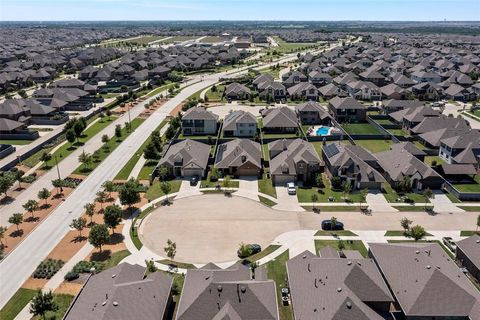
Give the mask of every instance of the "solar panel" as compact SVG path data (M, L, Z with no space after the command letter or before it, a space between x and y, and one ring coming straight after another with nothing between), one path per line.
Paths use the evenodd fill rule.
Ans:
M336 144L334 143L329 144L324 146L324 151L327 157L330 158L334 156L339 153L339 151Z

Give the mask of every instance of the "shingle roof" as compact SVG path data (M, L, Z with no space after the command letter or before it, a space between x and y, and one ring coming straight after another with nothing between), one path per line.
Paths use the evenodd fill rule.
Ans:
M284 140L279 140L269 143L270 157L276 151L282 150L270 160L270 170L271 174L283 174L296 175L296 164L302 160L308 164L317 164L319 165L323 163L310 143L300 139L282 139Z
M298 127L297 117L294 111L287 107L278 107L280 108L267 109L262 112L263 120L262 119L263 127L268 128L278 128L285 127L289 128L294 127Z
M190 139L186 139L171 146L166 153L159 162L159 166L166 164L173 166L175 162L182 163L182 167L196 168L200 168L205 169L208 163L210 152L210 146L206 144Z
M475 266L480 269L480 235L477 234L459 241L455 244L458 246L456 247L461 249L462 251Z
M193 107L187 110L182 116L182 120L212 120L217 121L218 119L218 115L206 110L205 108L201 106L196 106L198 107Z
M229 113L224 119L223 126L223 130L232 131L237 129L236 125L239 123L256 124L257 120L255 116L249 112L243 111L244 110L240 110Z
M251 140L247 139L236 139L219 145L216 157L215 164L216 167L221 168L238 167L242 165L247 162L251 163L260 169L261 167L261 157L260 144Z

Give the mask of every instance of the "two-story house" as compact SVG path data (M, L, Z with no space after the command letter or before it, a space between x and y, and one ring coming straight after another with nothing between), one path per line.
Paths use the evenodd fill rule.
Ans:
M353 98L349 97L342 98L340 97L335 97L329 100L328 108L331 115L339 122L362 122L366 120L366 109L363 105Z
M188 109L183 115L182 118L182 131L183 135L214 135L217 133L218 123L218 116L211 112L206 110L204 107L199 106Z
M254 137L257 133L257 120L255 116L249 112L240 110L229 113L224 119L223 124L223 133L225 137Z

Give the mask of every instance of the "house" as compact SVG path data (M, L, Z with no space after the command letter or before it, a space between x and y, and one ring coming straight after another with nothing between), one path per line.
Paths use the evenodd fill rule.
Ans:
M480 158L480 133L476 130L469 130L458 135L445 138L440 141L439 157L447 163L450 164L472 164L475 168L479 168Z
M437 243L401 243L395 244L369 243L369 256L373 258L385 280L395 300L397 310L393 312L396 319L415 320L448 319L478 320L480 313L480 293L466 277L460 269Z
M295 70L286 73L282 75L282 84L287 88L291 87L302 82L307 82L309 78L299 71Z
M416 100L404 100L390 99L382 102L382 107L383 111L387 114L397 111L410 108L416 108L424 106L424 103L420 101Z
M259 93L258 92L259 96L262 100L271 101L276 101L280 100L285 99L286 95L287 95L287 91L284 85L279 82L273 81L271 82L266 82L259 85L257 89Z
M374 154L378 160L378 164L381 169L380 171L391 185L396 188L398 183L402 182L406 176L409 178L414 190L421 190L427 188L439 190L444 181L442 177L431 168L423 162L406 150L402 148L395 148L391 150Z
M218 116L212 112L208 111L202 106L197 106L189 109L184 113L181 120L182 122L182 131L183 135L216 135L218 127Z
M314 85L318 87L324 86L331 83L332 81L332 77L327 73L323 73L319 71L313 71L309 73L309 76L310 82Z
M366 120L366 108L356 100L354 98L348 97L343 98L339 97L334 98L329 100L328 108L331 115L339 122L362 122Z
M381 73L376 70L372 68L373 69L368 69L365 71L359 74L360 79L366 81L370 82L376 85L377 86L383 86L386 80L385 75L384 77Z
M253 87L257 90L258 90L259 86L266 83L270 83L274 81L274 77L272 74L266 73L265 74L261 74L255 78L252 82Z
M295 108L298 116L302 124L311 124L326 125L330 125L332 119L329 113L321 106L315 102L311 101L296 106Z
M139 265L132 265L125 262L114 267L89 277L83 288L73 301L63 318L65 320L83 320L116 319L120 320L135 319L143 320L158 319L166 320L171 310L172 299L171 292L173 281L171 277L161 272L146 274L146 268Z
M477 95L475 94L473 90L470 90L463 87L455 83L452 83L448 88L444 90L444 94L446 98L450 100L463 101L468 101L475 100Z
M252 137L256 136L257 132L257 119L252 113L241 110L239 110L230 113L226 116L223 122L223 135L226 137Z
M308 82L301 82L299 83L294 85L288 88L287 91L288 94L292 100L311 100L316 101L318 98L318 89L312 84Z
M405 150L417 158L421 161L424 162L425 156L427 156L427 153L420 149L414 144L411 142L407 141L405 142L401 142L392 144L390 147L391 150L397 150L402 151L400 150Z
M429 117L436 118L440 117L440 112L431 108L427 106L422 106L415 108L408 108L393 112L389 114L390 118L391 118L398 123L402 124L402 128L405 130L412 130L424 120L424 119ZM419 134L420 132L416 132Z
M332 83L331 83L326 85L319 88L319 92L321 96L325 98L330 99L337 96L340 97L345 97L349 96L347 92L341 89L334 84Z
M230 84L225 87L225 90L223 95L229 99L238 100L242 100L249 99L251 93L250 89L245 86L242 84L234 82Z
M462 266L468 270L471 275L479 281L480 281L480 235L477 234L456 242L456 259Z
M372 82L360 81L353 81L346 84L346 89L349 94L356 99L374 101L381 100L382 94L381 90Z
M211 263L197 269L189 269L186 274L182 291L182 295L177 309L175 319L180 320L247 319L280 320L275 283L271 280L267 280L264 268L260 267L255 270L255 278L252 277L250 268L238 262L226 269L222 269Z
M176 177L191 177L193 176L204 177L205 175L209 159L211 146L191 139L186 139L184 140L170 146L170 147L158 163L157 168L162 167L166 167L169 171L169 175Z
M293 133L297 132L298 128L298 124L297 117L294 111L287 107L281 107L277 108L264 109L261 113L262 119L263 131L267 133Z
M411 79L416 82L418 83L427 82L437 84L441 82L442 80L441 76L437 74L432 72L420 71L416 71L411 74Z
M410 90L415 97L421 100L429 100L433 101L437 100L443 96L443 90L439 85L432 83L426 82L422 82L415 85L408 89L409 90Z
M268 143L270 156L270 175L271 173L273 183L279 185L284 185L288 182L294 182L296 181L306 183L312 181L317 173L320 172L323 166L323 162L318 156L312 145L306 141L299 139L282 139Z
M340 177L344 181L350 182L353 188L360 189L366 188L373 189L381 189L382 185L385 181L384 177L373 167L377 160L370 152L360 146L344 145L339 142L333 142L335 143L324 144L322 148L322 156L325 163L325 172L330 178L335 177Z
M382 320L386 314L390 311L390 307L394 300L387 286L373 260L360 258L350 259L339 258L337 253L337 257L318 257L307 251L289 260L286 265L291 295L292 305L295 319L301 320L308 319L334 320L338 319L373 320Z
M405 98L406 96L406 90L397 85L393 83L391 83L380 88L381 93L383 98L384 97L385 97L389 99L395 99L400 100Z
M261 145L254 141L247 139L236 139L219 145L215 161L215 167L219 169L224 175L229 175L237 177L242 176L259 176L262 168L261 157L262 159L261 150Z

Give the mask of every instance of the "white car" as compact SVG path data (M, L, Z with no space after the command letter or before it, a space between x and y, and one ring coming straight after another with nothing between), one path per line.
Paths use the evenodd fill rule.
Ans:
M289 195L296 195L296 191L295 184L292 182L288 183L287 184L287 190Z

